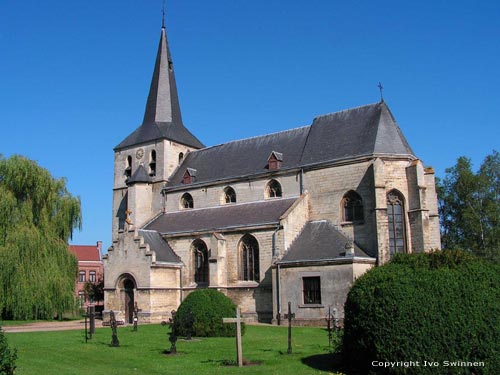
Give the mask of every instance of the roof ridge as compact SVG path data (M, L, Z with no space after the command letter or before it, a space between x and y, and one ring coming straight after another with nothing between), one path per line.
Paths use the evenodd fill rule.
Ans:
M381 104L381 102L377 102L375 103L367 104L359 106L346 109L338 111L320 115L314 117L314 121L315 121L322 118L342 113L367 107L369 107Z

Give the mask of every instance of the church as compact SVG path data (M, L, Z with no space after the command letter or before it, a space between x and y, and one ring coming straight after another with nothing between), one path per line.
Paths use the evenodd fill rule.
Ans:
M423 164L413 152L385 101L318 116L307 126L207 147L183 124L172 60L165 30L163 25L143 123L114 148L114 176L112 222L112 245L103 259L105 278L105 314L113 310L119 319L132 323L135 308L141 322L158 322L169 318L188 294L199 288L215 288L230 297L245 317L256 321L280 324L290 301L296 324L316 324L323 322L329 308L337 310L339 319L343 319L343 306L349 289L355 279L371 268L389 261L395 253L422 252L440 248L439 223L434 171Z

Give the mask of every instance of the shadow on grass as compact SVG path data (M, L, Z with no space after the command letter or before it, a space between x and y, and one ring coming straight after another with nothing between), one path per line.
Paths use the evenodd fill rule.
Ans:
M339 372L343 371L341 364L340 358L341 357L337 354L326 353L328 354L319 354L307 357L302 358L301 361L304 364L310 367L320 371L331 372Z

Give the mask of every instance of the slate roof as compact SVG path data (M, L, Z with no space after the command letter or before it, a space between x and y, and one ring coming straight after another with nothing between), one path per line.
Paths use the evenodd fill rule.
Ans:
M70 251L77 257L78 261L93 261L97 262L101 261L101 256L98 248L94 245L70 245Z
M377 103L317 117L312 125L262 136L239 140L191 152L186 155L183 162L168 182L167 188L181 185L183 175L188 167L197 170L197 183L248 176L266 172L268 157L273 152L282 154L283 161L281 169L295 168L357 157L379 155L414 156L413 152L384 101Z
M221 230L240 227L269 224L278 224L282 215L287 211L298 198L272 199L258 202L241 204L231 204L209 208L197 209L189 209L160 215L150 223L146 225L144 229L157 231L162 234L184 233Z
M168 44L165 27L162 27L160 40L153 75L147 100L143 122L139 127L114 148L117 150L159 139L167 139L175 141L182 144L196 148L203 148L204 146L184 125L182 120L172 60Z
M301 155L309 129L309 127L303 127L257 137L235 141L191 152L186 155L182 164L172 176L167 186L173 186L181 184L183 176L187 168L197 169L197 182L211 181L221 178L236 178L269 171L266 168L270 154L274 151L282 154L282 169L295 167L300 164Z
M297 237L292 243L287 252L278 263L296 262L303 261L312 261L331 260L336 258L345 256L345 246L350 240L329 222L325 220L320 221L312 221L307 223ZM364 251L354 244L354 255L357 257L370 257Z
M133 174L127 181L127 185L131 185L135 183L145 182L146 183L150 183L153 181L152 180L148 173L146 169L143 165L139 165L139 166Z
M181 263L181 259L173 250L170 246L162 237L158 232L149 230L139 230L139 235L144 238L145 243L149 244L150 249L156 253L156 261L159 262L177 263Z

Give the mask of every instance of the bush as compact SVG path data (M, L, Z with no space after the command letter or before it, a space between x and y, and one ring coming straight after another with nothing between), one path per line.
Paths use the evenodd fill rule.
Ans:
M500 266L459 251L444 251L427 254L398 255L388 264L371 270L357 280L349 293L345 306L344 334L342 352L344 364L356 372L367 374L496 374L500 366ZM466 363L459 366L447 366L445 361L484 362L484 366ZM403 362L390 367L372 366L373 362ZM430 367L428 362L437 362L438 366Z
M220 337L235 336L236 332L236 324L231 324L223 323L221 319L235 316L236 307L230 299L222 293L213 289L200 289L189 294L180 305L176 315L175 324L175 328L177 336L188 336L192 325L191 335L201 337ZM244 324L242 324L242 335L244 331Z
M3 331L0 326L0 375L14 375L16 367L15 363L17 358L17 353L15 349L13 350L9 348L6 338Z

